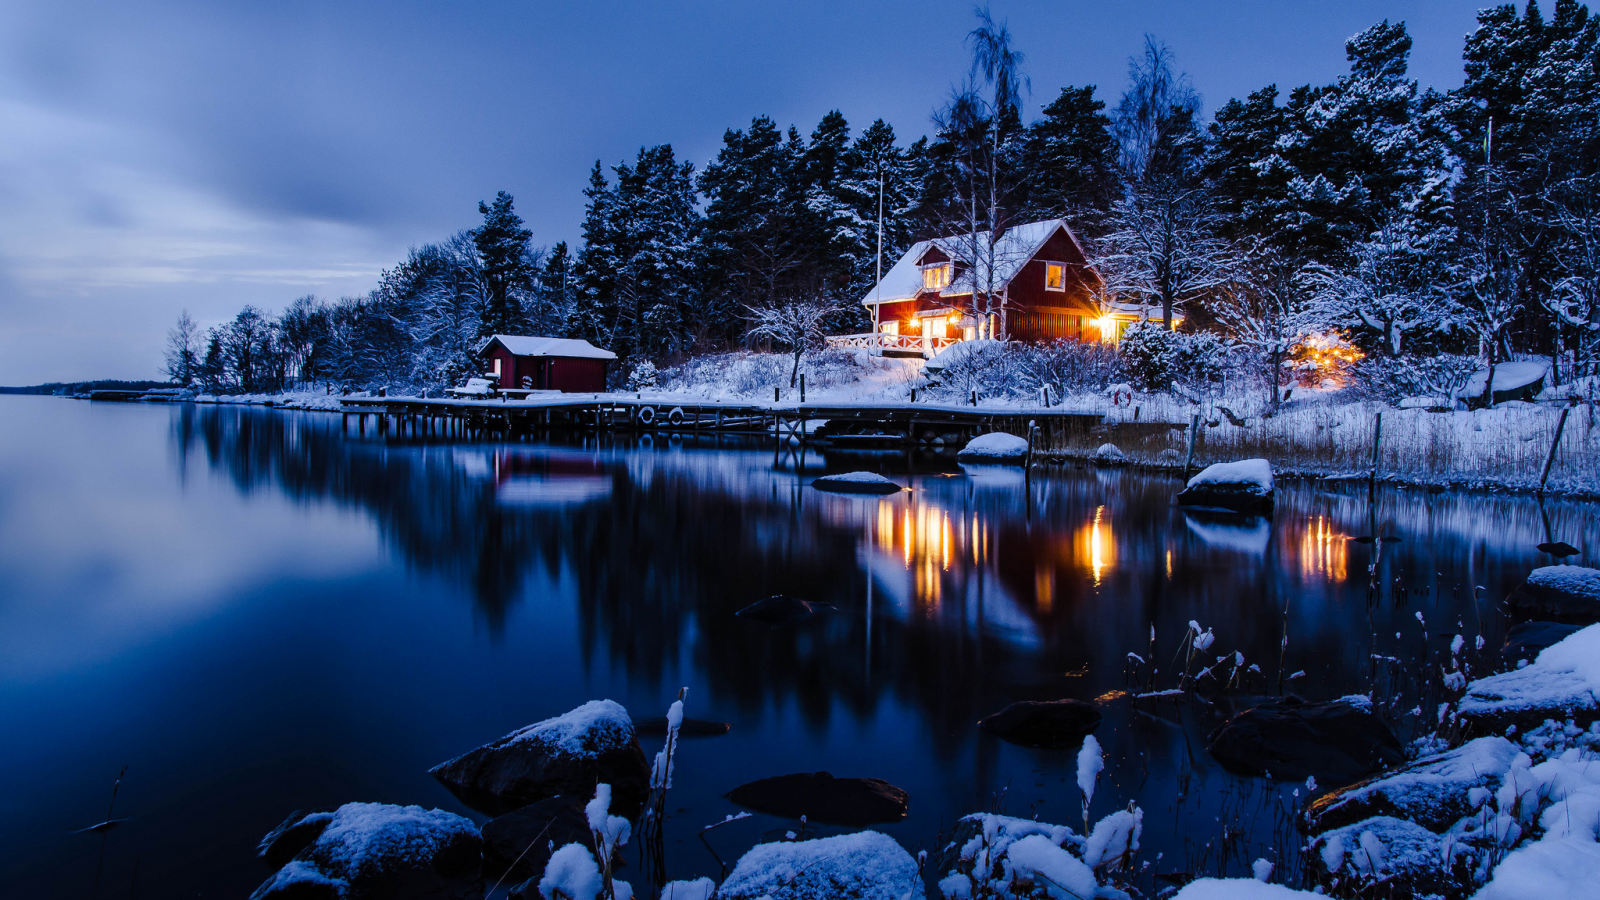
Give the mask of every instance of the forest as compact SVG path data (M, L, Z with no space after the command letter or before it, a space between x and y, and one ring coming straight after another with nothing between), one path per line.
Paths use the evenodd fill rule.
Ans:
M634 367L672 365L702 354L814 341L816 332L849 333L871 327L857 301L913 241L955 234L998 235L1014 224L1059 217L1068 220L1106 280L1107 299L1146 304L1185 334L1278 381L1285 361L1315 342L1348 348L1368 382L1432 381L1515 358L1548 359L1558 384L1595 375L1600 336L1600 18L1574 0L1558 0L1548 14L1535 3L1485 8L1463 46L1464 84L1448 93L1421 86L1407 75L1412 41L1403 22L1381 22L1347 40L1348 72L1329 84L1263 88L1204 111L1199 91L1164 44L1151 36L1130 60L1128 84L1108 102L1094 85L1061 87L1030 123L1021 112L1034 98L1021 36L981 11L967 41L972 69L931 114L929 135L906 139L881 119L857 131L835 110L806 134L762 116L726 132L716 157L698 169L667 144L641 148L635 158L591 169L580 242L537 248L508 193L479 204L480 226L413 249L363 297L294 299L278 315L247 306L232 320L204 330L185 313L169 334L165 368L173 381L215 392L266 392L297 385L432 392L472 374L477 341L494 332L580 337L617 352L619 383ZM789 337L762 323L803 306L821 326Z

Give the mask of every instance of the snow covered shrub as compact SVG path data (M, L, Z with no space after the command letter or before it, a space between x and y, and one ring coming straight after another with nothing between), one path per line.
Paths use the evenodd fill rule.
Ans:
M1098 392L1106 386L1122 378L1122 362L1115 347L1106 343L1062 339L1049 343L1023 348L1019 365L1020 385L1028 394L1036 394L1041 387L1048 387L1055 399L1073 393Z
M1479 368L1479 363L1473 355L1438 354L1426 357L1388 357L1368 356L1352 366L1353 385L1362 396L1390 403L1414 396L1449 397L1462 388L1471 374Z
M975 342L969 345L955 345L965 351L958 354L932 377L929 390L957 399L965 399L974 390L987 397L1004 397L1020 387L1017 378L1027 351L1022 345L997 342Z
M657 388L658 384L659 374L656 366L648 360L643 360L633 367L628 377L627 385L630 390L638 391Z
M1183 333L1171 331L1154 322L1140 322L1127 328L1118 346L1124 372L1139 390L1154 392L1166 390L1176 384L1183 385L1193 391L1208 391L1221 380L1233 362L1235 346L1228 339L1210 332Z

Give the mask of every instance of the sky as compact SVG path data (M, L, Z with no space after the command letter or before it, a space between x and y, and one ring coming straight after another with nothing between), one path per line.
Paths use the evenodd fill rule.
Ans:
M184 309L204 327L226 321L245 303L273 312L306 293L329 299L365 293L407 250L477 224L477 203L507 189L539 245L578 240L588 173L595 160L614 165L646 146L667 143L699 168L715 155L724 131L764 114L808 134L824 113L839 108L857 130L882 117L907 141L928 132L931 112L968 71L965 36L975 22L969 0L814 2L731 0L641 3L510 0L312 2L0 0L0 385L101 378L160 378L164 335ZM1343 41L1379 20L1404 20L1413 36L1412 76L1443 90L1461 84L1461 44L1486 0L1120 0L994 1L993 15L1009 23L1033 87L1024 117L1030 119L1066 85L1095 84L1111 106L1126 83L1128 59L1148 32L1168 43L1211 109L1268 84L1328 83L1347 70Z

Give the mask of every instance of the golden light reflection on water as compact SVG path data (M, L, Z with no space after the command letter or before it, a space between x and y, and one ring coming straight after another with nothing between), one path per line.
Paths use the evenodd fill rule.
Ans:
M1088 561L1094 584L1100 586L1104 571L1115 564L1115 543L1105 506L1101 505L1096 508L1092 521L1079 532L1078 543Z
M1344 581L1347 577L1348 537L1336 530L1330 517L1319 515L1308 520L1300 548L1300 562L1303 573L1326 576L1335 581Z

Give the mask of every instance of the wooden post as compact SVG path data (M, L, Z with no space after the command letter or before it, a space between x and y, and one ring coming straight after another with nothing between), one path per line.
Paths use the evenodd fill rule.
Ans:
M1194 454L1201 416L1197 413L1192 415L1189 431L1187 451L1183 469L1183 477L1187 479Z
M1382 412L1375 413L1374 430L1369 479L1375 480L1378 468L1380 444Z
M806 398L806 377L804 373L800 373L799 378L800 402L805 404Z
M1543 467L1538 489L1539 493L1543 493L1552 467L1570 410L1570 406L1562 409L1549 453Z
M781 389L775 386L774 391L774 403L780 402L781 396Z

